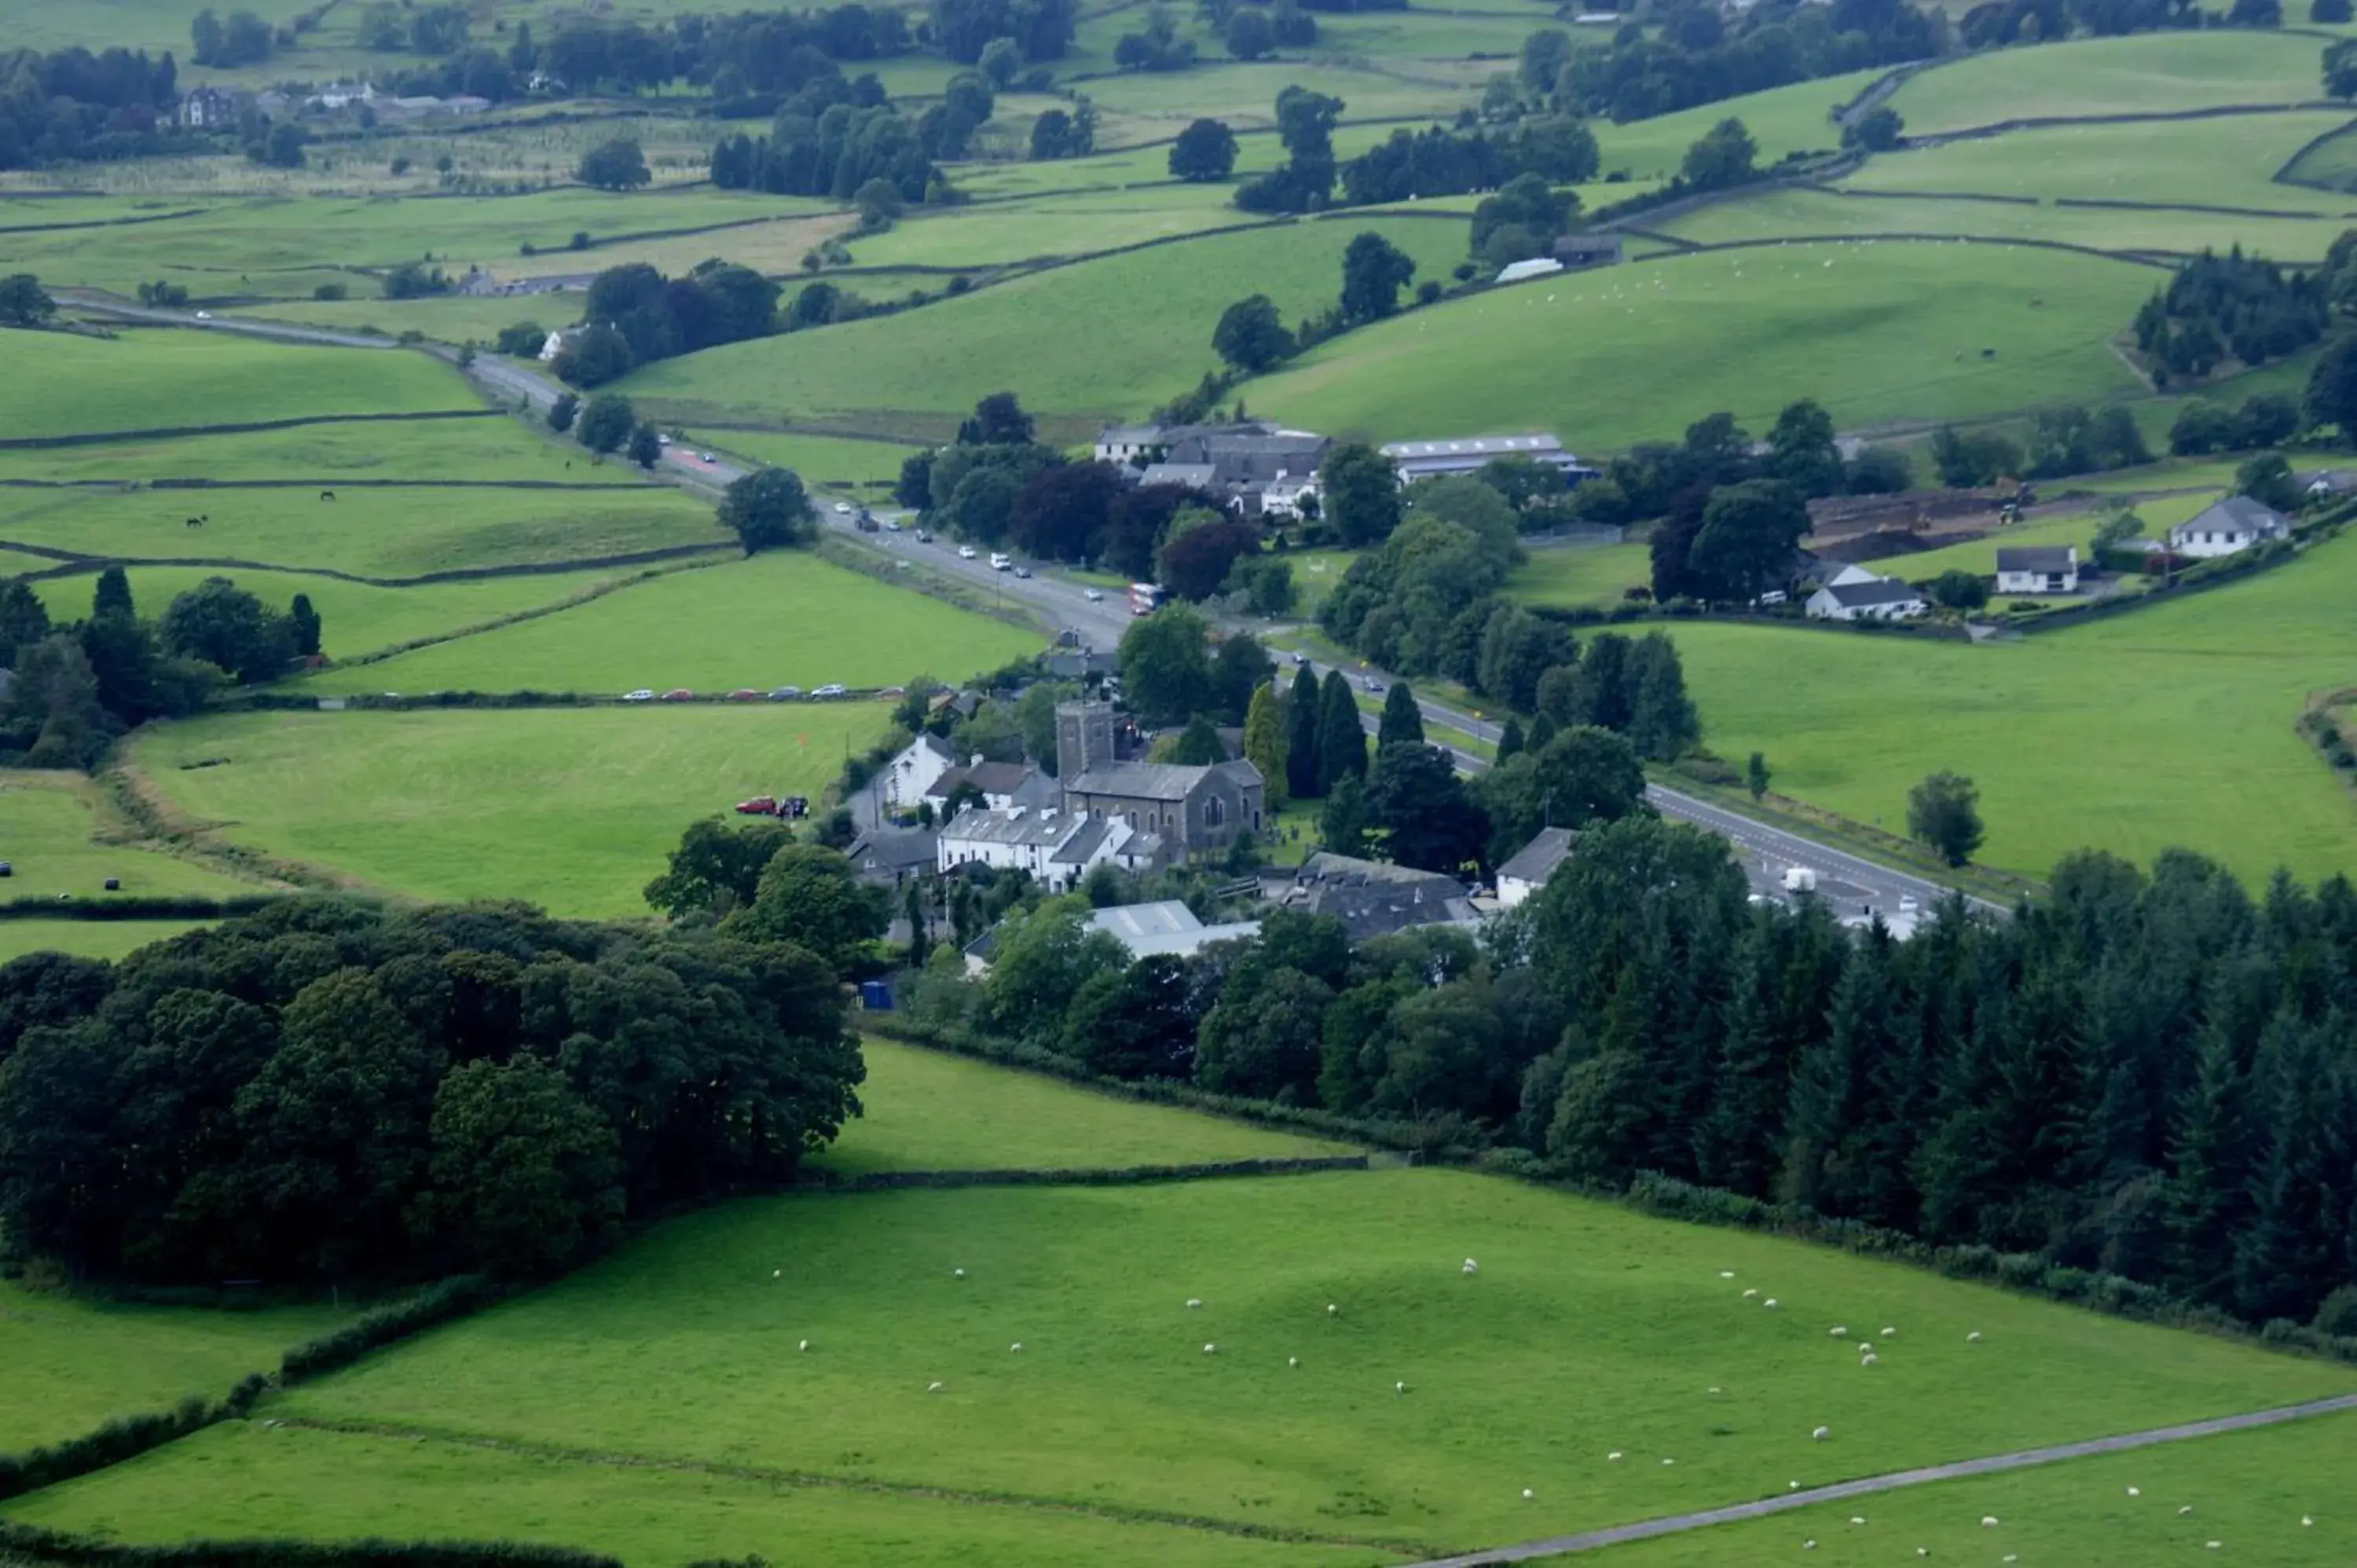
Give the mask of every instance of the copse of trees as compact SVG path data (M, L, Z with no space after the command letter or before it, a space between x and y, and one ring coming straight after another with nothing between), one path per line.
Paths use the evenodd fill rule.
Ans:
M2213 453L2261 449L2279 445L2298 432L2303 415L2298 400L2285 393L2255 393L2233 411L2200 398L2188 400L2173 422L2169 433L2169 451L2178 456L2202 456Z
M1275 98L1275 118L1286 160L1276 169L1246 181L1237 188L1232 200L1242 209L1258 212L1304 212L1322 209L1329 204L1337 167L1331 133L1347 105L1342 100L1289 84Z
M1049 901L1025 919L1018 940L1063 956L1001 982L1005 963L979 986L930 973L917 991L920 1021L1018 1039L1097 1074L1181 1079L1208 1090L1385 1121L1408 1142L1524 1150L1526 1168L1609 1186L1664 1177L1900 1232L1936 1245L2028 1255L2031 1269L2108 1272L2188 1305L2287 1326L2339 1325L2357 1261L2352 1158L2357 1123L2357 891L2337 875L2310 889L2280 874L2256 900L2216 865L2169 851L2146 872L2106 854L2068 855L2053 870L2050 897L2002 921L1973 917L1955 900L1929 912L1911 940L1846 930L1822 901L1758 904L1726 841L1641 810L1587 819L1573 854L1537 896L1483 942L1443 928L1351 945L1336 922L1281 910L1251 940L1137 963L1088 934L1086 900Z
M586 390L616 380L638 366L725 343L765 336L776 329L780 285L748 268L714 259L699 263L683 278L669 279L651 264L628 263L605 270L592 281L584 304L585 328L569 335L552 366L562 381Z
M32 50L0 50L0 168L38 167L63 161L102 161L153 155L201 142L178 136L171 123L178 94L177 67L171 53L152 60L145 52L111 48L96 54L77 47L45 55Z
M1003 38L1014 39L1027 59L1044 61L1060 59L1073 38L1077 6L1066 0L931 0L930 16L933 38L951 59L970 64L976 62L992 41Z
M600 1246L630 1215L782 1182L853 1113L862 1069L834 971L793 944L560 922L517 905L395 912L307 898L140 950L117 966L44 953L0 969L0 1216L15 1247L102 1278L177 1283L243 1276L288 1282L407 1279L475 1268L528 1276L565 1266Z
M1526 93L1557 107L1627 123L1806 80L1938 57L1948 48L1949 31L1944 13L1892 0L1839 0L1828 6L1724 14L1706 0L1685 0L1662 14L1658 29L1624 23L1607 49L1573 50L1567 45L1525 46L1521 80Z
M2179 264L2168 284L2146 301L2133 323L2138 349L2149 364L2157 385L2205 378L2231 360L2250 368L2296 353L2321 338L2329 322L2338 273L2330 268L2316 274L2286 269L2273 262L2244 255L2238 245L2223 257L2206 251ZM2346 264L2352 246L2336 242L2335 258Z
M225 70L268 59L277 41L274 27L249 9L233 9L224 20L210 5L199 11L191 22L192 57L196 64Z
M757 139L741 134L716 142L709 164L710 177L722 188L755 189L778 194L828 197L848 203L867 182L881 178L897 188L904 202L917 204L947 192L931 160L963 154L965 139L989 113L987 89L980 90L978 114L972 87L982 80L967 72L968 90L953 91L927 111L925 121L912 124L884 102L879 89L864 94L834 75L808 85L779 108L768 135Z
M1494 189L1524 174L1535 175L1547 184L1574 184L1595 177L1599 156L1593 133L1577 117L1544 115L1522 119L1508 127L1458 131L1435 125L1415 133L1399 129L1374 148L1340 166L1343 205L1383 203Z

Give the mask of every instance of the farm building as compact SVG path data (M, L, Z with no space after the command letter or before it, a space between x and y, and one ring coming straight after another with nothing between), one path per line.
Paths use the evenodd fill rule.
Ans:
M1540 890L1570 853L1576 835L1567 828L1546 827L1513 856L1499 866L1497 873L1497 898L1501 907L1512 909Z
M1520 457L1555 467L1575 481L1595 474L1565 448L1560 438L1549 432L1505 435L1483 435L1445 440L1399 442L1384 445L1382 453L1392 460L1404 485L1426 478L1473 473L1493 458Z
M1554 242L1552 256L1563 268L1573 270L1616 264L1624 259L1623 237L1618 233L1594 233L1562 236Z
M1809 618L1848 622L1912 618L1925 613L1929 606L1920 592L1900 579L1878 577L1867 581L1825 585L1808 597L1804 607Z
M1075 888L1095 865L1110 863L1129 870L1151 869L1163 860L1164 842L1157 833L1134 828L1125 822L1053 809L1035 810L1020 806L1006 810L968 811L957 816L939 830L936 869L946 875L969 864L1025 871L1050 892L1060 893Z
M2258 543L2289 538L2290 523L2282 514L2246 496L2234 496L2220 500L2193 518L2171 529L2167 540L2172 552L2182 556L2199 559L2232 554Z
M935 874L938 863L938 836L932 829L877 827L866 832L845 852L860 881L898 888L912 878L923 878Z
M1509 263L1498 273L1492 282L1501 285L1522 282L1538 277L1558 274L1565 270L1562 262L1548 258L1534 258Z
M1093 912L1089 924L1120 940L1133 960L1153 955L1189 957L1210 943L1257 936L1261 923L1249 921L1207 925L1183 902L1176 899L1103 908Z
M2055 546L1999 548L1996 553L1996 588L1999 593L2017 594L2055 593L2069 594L2077 591L2079 570L2075 546Z

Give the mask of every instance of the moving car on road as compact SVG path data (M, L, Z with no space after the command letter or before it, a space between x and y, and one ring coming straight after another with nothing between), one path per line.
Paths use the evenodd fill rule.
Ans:
M965 560L972 560L977 557L977 550L973 545L961 545L958 553L960 558Z
M853 510L848 503L839 501L834 504L833 510L839 515L848 515Z
M990 565L996 571L1010 571L1013 565L1011 556L1003 553L993 553L990 558Z
M1103 602L1104 596L1102 590L1092 588L1085 591L1084 596L1089 602L1095 603Z

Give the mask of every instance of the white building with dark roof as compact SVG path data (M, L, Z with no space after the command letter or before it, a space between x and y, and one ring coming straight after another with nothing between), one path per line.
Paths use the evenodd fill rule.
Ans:
M2290 537L2290 521L2277 511L2249 497L2237 495L2222 499L2187 521L2170 529L2167 541L2172 553L2188 558L2205 559L2234 553L2260 543Z
M1809 618L1846 622L1913 618L1926 613L1930 606L1921 592L1900 579L1878 577L1863 582L1827 585L1810 596L1803 606Z
M1543 888L1571 851L1576 836L1571 829L1547 826L1514 855L1499 866L1497 873L1497 902L1504 908L1512 908Z
M1559 437L1547 432L1520 435L1481 435L1443 440L1394 442L1380 448L1392 461L1404 485L1426 478L1473 473L1494 458L1519 457L1555 467L1572 479L1588 477L1595 473L1565 448Z
M1026 872L1053 893L1076 888L1094 865L1111 864L1130 871L1152 870L1164 857L1164 845L1158 836L1117 820L1091 817L1053 808L1035 810L1020 806L1006 810L965 811L938 830L936 869L945 875L971 865Z
M1996 553L1996 589L2002 594L2070 594L2077 591L2079 570L2075 545L2000 548Z

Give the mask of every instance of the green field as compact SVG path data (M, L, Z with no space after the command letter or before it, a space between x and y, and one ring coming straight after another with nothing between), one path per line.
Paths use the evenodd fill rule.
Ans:
M455 371L419 354L365 349L277 346L218 331L152 329L123 332L111 340L60 332L6 331L0 340L12 371L0 381L0 425L9 439L264 421L329 414L479 409L480 404Z
M1527 563L1513 573L1507 584L1508 592L1533 604L1566 607L1609 607L1623 602L1625 588L1652 585L1649 547L1641 542L1609 545L1577 545L1531 550Z
M1830 151L1840 146L1840 130L1831 118L1831 111L1853 99L1881 73L1876 70L1803 82L1624 124L1595 122L1603 172L1624 171L1636 179L1666 178L1678 173L1687 148L1723 119L1739 117L1758 145L1758 163L1766 166L1795 151Z
M257 480L484 480L630 485L646 482L627 463L595 463L579 447L504 418L468 419L314 425L285 430L0 451L0 478L67 482L144 482L162 479Z
M2356 1372L2111 1320L1770 1238L1687 1228L1465 1173L1426 1169L1138 1187L931 1191L743 1202L683 1219L570 1279L273 1402L270 1414L644 1457L792 1470L887 1487L936 1487L1262 1524L1325 1539L1466 1546L1657 1514L1916 1463L2266 1405L2357 1386ZM1878 1368L1864 1369L1830 1324L1898 1327ZM1772 1314L1739 1295L1753 1282L1781 1302ZM776 1560L788 1541L748 1541Z
M1860 1568L1915 1560L1914 1547L1928 1546L1932 1562L1998 1563L2008 1552L2026 1563L2072 1564L2075 1568L2143 1568L2151 1563L2220 1560L2274 1568L2309 1568L2357 1560L2357 1518L2348 1506L2347 1469L2357 1448L2357 1416L2346 1413L2121 1455L2089 1457L2010 1475L1943 1483L1801 1510L1769 1520L1726 1527L1550 1563L1595 1562L1606 1568L1728 1568L1789 1559L1805 1540L1817 1542L1809 1563ZM2218 1541L2217 1560L2205 1551Z
M323 692L544 691L619 693L641 687L713 692L839 683L865 689L901 682L927 671L953 680L992 669L1040 648L1041 636L923 596L799 553L778 553L656 578L553 616L427 648L358 670L326 672L309 684Z
M0 899L73 897L76 901L104 902L109 897L102 885L110 876L122 882L119 897L191 895L223 897L257 892L255 884L240 881L139 844L134 832L82 777L64 772L0 772L0 859L10 864L10 875L0 886Z
M635 372L621 387L667 420L823 420L888 435L946 438L959 415L981 397L1011 385L1031 409L1063 417L1065 433L1077 437L1101 420L1133 417L1192 383L1215 362L1209 338L1222 309L1247 293L1267 292L1291 319L1329 304L1340 291L1340 257L1355 232L1379 231L1418 259L1420 276L1444 276L1462 253L1468 231L1456 222L1345 217L1338 220L1300 223L1198 239L1028 275L911 313L705 351Z
M2018 408L2030 391L2040 403L2100 399L2135 392L2138 384L2106 346L2130 319L2158 274L2122 263L2009 247L1881 242L1803 245L1662 259L1483 293L1345 335L1249 390L1252 408L1312 429L1390 439L1469 435L1493 429L1555 428L1581 452L1671 437L1709 411L1731 409L1749 428L1764 429L1782 404L1806 395L1824 403L1842 428L1985 414Z
M1164 184L1143 189L1078 193L1022 202L995 203L978 209L956 209L897 223L889 231L850 242L854 260L862 266L957 266L975 269L1045 258L1083 254L1210 230L1256 224L1265 220L1232 206L1229 186Z
M400 579L457 569L578 562L658 549L720 544L725 541L709 506L670 489L604 489L592 492L507 489L488 483L479 488L377 488L344 490L330 503L307 489L228 489L129 493L84 489L0 492L0 540L72 552L101 559L228 559L270 567L331 569L376 578ZM191 514L209 519L202 528L186 526Z
M1918 73L1889 100L1914 136L2033 117L2083 118L2105 114L2167 113L2229 105L2297 103L2321 98L2318 67L2324 40L2286 33L2236 30L2154 33L1975 54Z
M127 745L128 760L181 815L221 839L328 868L359 884L427 899L521 898L579 918L647 914L640 897L688 823L756 794L819 793L849 752L866 748L884 733L886 711L874 703L688 708L217 714L143 731ZM212 757L227 762L190 770L185 766Z
M920 448L890 443L788 433L723 429L705 433L708 445L766 465L791 467L814 490L839 491L888 489L898 478L903 460ZM877 503L885 498L870 494L864 499Z
M2327 112L2260 115L2159 124L2062 125L1878 156L1843 183L1847 188L2028 195L2050 201L2057 197L2284 209L2349 218L2347 198L2272 182L2278 168L2311 139L2347 122L2345 113Z
M1248 1159L1290 1158L1349 1153L1340 1145L1176 1110L1147 1106L1004 1069L870 1036L862 1044L868 1074L859 1091L864 1110L818 1163L845 1176L902 1170L974 1170L1018 1166L1038 1169L1091 1169Z
M2108 849L2141 863L2173 844L2199 850L2252 882L2286 865L2311 876L2357 868L2351 798L2291 727L2307 695L2348 683L2346 607L2357 571L2357 540L2327 542L2290 566L2190 598L2008 644L1980 645L1736 626L1685 626L1673 629L1714 748L1727 757L1765 750L1781 793L1902 832L1907 790L1926 773L1947 768L1976 780L1988 832L1981 861L2038 875L2074 848ZM2255 793L2268 803L2263 811L2234 809Z
M60 951L85 958L119 960L135 950L197 928L201 922L142 920L136 921L58 919L16 919L0 921L0 963L38 951Z
M119 1306L60 1294L34 1292L0 1279L0 1363L9 1373L0 1394L0 1454L76 1436L111 1417L168 1410L184 1396L220 1397L247 1373L274 1370L283 1349L331 1326L338 1315L325 1307L238 1311Z

